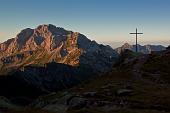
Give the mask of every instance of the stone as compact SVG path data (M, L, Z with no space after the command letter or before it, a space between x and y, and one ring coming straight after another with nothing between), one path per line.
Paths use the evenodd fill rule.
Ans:
M80 109L86 106L87 102L87 99L80 97L73 97L68 103L69 109Z
M84 95L82 96L87 97L92 97L96 96L97 92L86 92L82 94Z
M116 91L116 95L119 96L130 96L131 95L133 91L129 89L120 89Z

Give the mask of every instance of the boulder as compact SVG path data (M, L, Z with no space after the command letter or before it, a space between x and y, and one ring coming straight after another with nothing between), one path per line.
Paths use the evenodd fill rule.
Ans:
M73 97L68 103L69 109L80 109L86 106L88 100L84 98L80 97Z

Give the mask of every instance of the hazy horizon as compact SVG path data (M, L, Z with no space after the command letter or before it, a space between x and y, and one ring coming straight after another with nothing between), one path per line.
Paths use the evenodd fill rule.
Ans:
M125 41L119 42L109 41L105 41L107 42L99 42L100 44L109 45L113 48L116 49L114 48L121 47L123 44L128 43L131 45L135 45L135 41L133 42L129 42ZM143 45L161 45L167 47L170 45L170 40L168 41L169 40L165 41L154 41L156 42L149 41L143 42L139 42L138 41L139 45L145 46Z

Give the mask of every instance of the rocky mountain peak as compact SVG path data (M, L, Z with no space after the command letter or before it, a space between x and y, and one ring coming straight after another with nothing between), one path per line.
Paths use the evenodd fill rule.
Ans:
M43 24L45 25L39 25L37 28L33 29L28 28L23 30L13 39L7 41L1 44L0 45L0 50L4 52L0 52L0 68L2 67L6 67L10 66L10 68L16 68L31 65L39 65L41 66L52 61L63 64L74 66L85 65L89 66L95 70L105 71L108 70L115 60L117 59L118 55L111 47L102 45L96 42L89 39L84 35L77 32L70 31L63 29L65 28L57 27L51 24L47 25ZM6 69L1 69L0 71L4 70Z
M69 31L65 30L66 29L59 27L54 26L56 25L48 24L49 25L44 24L43 25L39 25L35 30L35 31L39 31L41 33L46 33L51 32L51 34L56 35L65 35L69 33ZM71 32L71 31L70 30L70 32Z
M122 45L122 48L131 48L133 46L128 43L124 43L126 44Z

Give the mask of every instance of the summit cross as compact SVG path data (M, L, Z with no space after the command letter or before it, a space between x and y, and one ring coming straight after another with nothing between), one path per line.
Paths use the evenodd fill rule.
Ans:
M137 40L138 42L138 35L140 34L144 34L142 33L138 33L137 28L136 29L136 33L129 33L131 34L135 34L136 36L136 52L138 52L138 45Z

